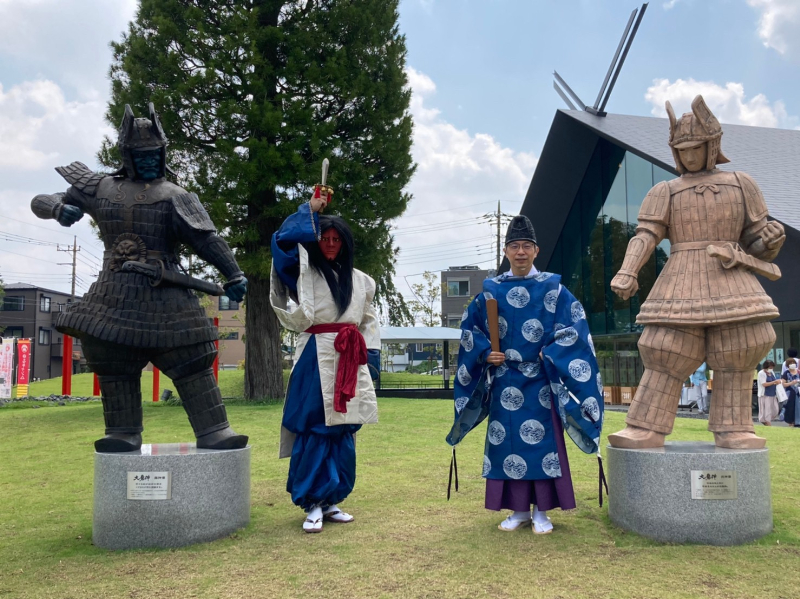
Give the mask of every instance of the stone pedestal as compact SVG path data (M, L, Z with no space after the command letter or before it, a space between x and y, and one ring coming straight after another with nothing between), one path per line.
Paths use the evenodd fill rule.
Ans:
M663 542L721 545L737 545L757 539L772 531L772 514L768 450L734 450L718 448L710 443L668 441L664 448L637 450L607 447L609 497L609 515L613 523L626 530ZM735 499L693 498L692 478L695 482L694 496L718 497L735 495ZM731 474L735 473L735 486Z
M178 547L221 538L250 523L250 447L225 451L197 449L194 443L143 445L140 451L121 453L95 453L93 542L96 546L108 549L158 548Z

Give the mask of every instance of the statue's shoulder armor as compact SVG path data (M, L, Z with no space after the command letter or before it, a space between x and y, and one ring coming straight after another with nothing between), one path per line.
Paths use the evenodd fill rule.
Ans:
M762 193L755 181L746 173L737 171L733 173L738 181L743 194L745 207L748 217L751 222L756 222L768 216L768 209Z
M672 192L671 187L669 182L663 181L658 183L648 192L643 201L640 209L638 219L641 221L653 221L665 224L668 220L670 203L670 197Z
M181 189L181 193L172 197L172 202L178 217L188 226L195 231L206 232L216 232L215 227L208 214L196 194L188 192L180 188L177 189Z
M56 171L71 185L84 194L90 196L94 196L102 179L107 178L107 175L100 174L92 171L83 163L76 161L66 166L56 167Z
M175 196L188 193L178 185L163 179L151 182L135 181L124 177L114 176L105 177L99 184L96 194L98 198L128 207L136 205L148 205L171 200Z

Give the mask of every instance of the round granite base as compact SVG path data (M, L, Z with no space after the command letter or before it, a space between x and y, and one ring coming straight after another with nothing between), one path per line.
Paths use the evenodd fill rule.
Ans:
M194 443L143 445L140 451L120 453L95 453L93 544L108 549L159 548L179 547L222 538L247 525L250 517L250 447L226 451L197 449Z
M768 450L734 450L719 448L710 443L672 441L662 448L633 450L607 447L609 498L609 515L613 523L625 530L662 542L720 545L737 545L757 539L771 532L773 524L772 515ZM693 499L692 478L695 482L695 495L734 497L730 499Z

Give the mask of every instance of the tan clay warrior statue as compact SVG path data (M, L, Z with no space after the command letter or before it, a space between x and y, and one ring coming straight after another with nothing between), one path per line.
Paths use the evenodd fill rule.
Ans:
M717 171L716 164L729 162L720 149L721 126L699 94L692 103L692 111L677 121L669 101L666 106L670 122L670 143L680 178L659 183L648 192L640 210L636 234L629 243L623 265L610 284L614 292L626 300L638 291L637 275L659 242L668 237L671 243L670 257L639 312L636 322L645 326L638 344L645 370L627 416L625 429L608 437L611 446L625 448L663 447L666 435L671 433L683 382L705 360L714 372L714 396L711 403L708 429L714 433L716 446L730 448L762 448L766 441L754 434L751 407L753 369L772 347L776 337L769 321L780 314L754 275L760 274L774 280L781 276L777 266L771 264L785 240L782 224L767 220L768 210L758 185L745 173Z

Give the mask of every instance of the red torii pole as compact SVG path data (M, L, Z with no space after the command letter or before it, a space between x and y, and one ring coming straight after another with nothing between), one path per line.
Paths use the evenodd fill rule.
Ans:
M159 385L160 373L159 369L153 366L153 383L152 402L159 402Z
M62 395L71 396L72 371L73 359L72 353L73 345L72 336L64 335L63 338L62 374Z
M215 345L217 352L213 365L213 371L215 380L218 385L219 373L219 339L217 338ZM219 317L214 317L214 325L217 329L218 334L219 332ZM216 336L219 337L219 334Z

